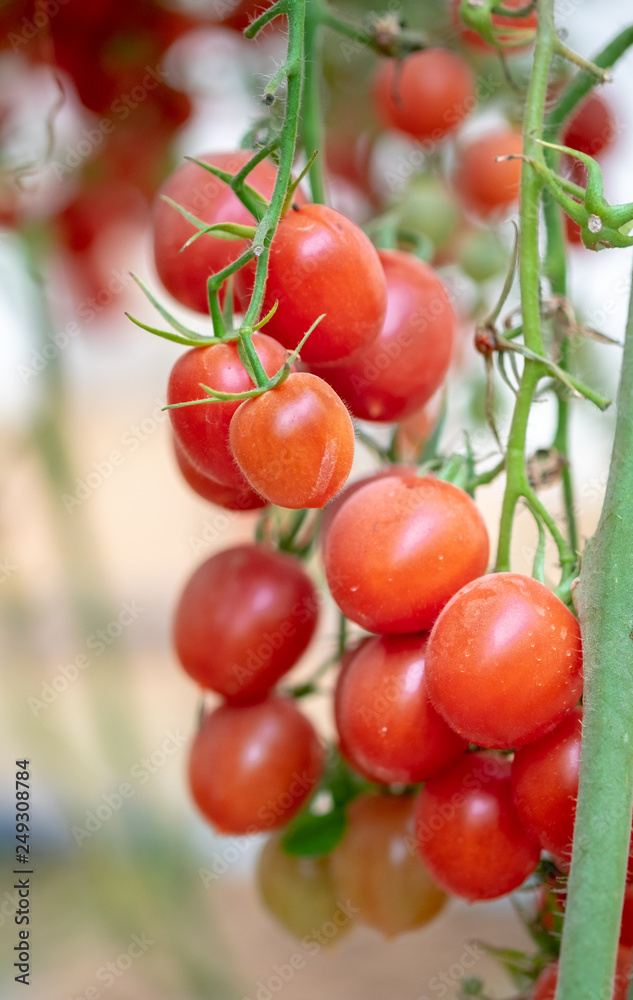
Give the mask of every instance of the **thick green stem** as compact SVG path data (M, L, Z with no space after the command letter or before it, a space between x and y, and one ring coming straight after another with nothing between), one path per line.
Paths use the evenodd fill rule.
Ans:
M571 873L569 883L557 1000L592 1000L610 997L616 955L630 836L633 795L633 609L631 594L633 590L633 518L629 515L633 505L633 293L628 319L618 400L615 437L605 500L598 528L587 545L581 578L575 595L582 629L585 679L582 754Z
M541 329L538 230L541 183L536 172L525 159L522 165L521 188L519 274L521 294L523 334L526 347L537 354L544 355L543 341ZM513 520L517 502L524 493L527 485L525 466L525 445L530 407L540 375L540 365L526 358L511 425L507 449L506 466L507 479L502 511L496 567L497 571L510 569L510 552ZM542 147L535 141L541 134L550 65L556 42L556 36L553 15L553 0L538 0L539 23L533 68L527 99L525 116L523 153L525 157L541 161L543 157Z
M305 31L305 47L304 56L305 64L302 124L304 151L308 160L314 153L318 153L309 170L309 179L312 198L313 202L323 204L327 202L324 175L325 148L321 104L321 93L322 77L321 72L322 34L318 6L319 0L306 0Z
M259 319L265 291L271 243L282 213L291 175L295 151L301 105L305 9L306 0L287 0L286 8L288 20L288 44L286 61L284 66L287 83L286 105L284 121L279 139L279 166L275 185L269 206L258 225L254 243L257 262L253 292L239 335L246 346L249 342L253 327Z

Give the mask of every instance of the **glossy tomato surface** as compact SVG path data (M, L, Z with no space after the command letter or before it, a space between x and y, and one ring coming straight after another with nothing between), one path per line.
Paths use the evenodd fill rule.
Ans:
M158 275L165 289L182 304L202 313L208 313L207 279L211 274L220 270L239 257L249 243L245 240L224 240L209 234L202 236L180 253L181 249L196 231L196 227L161 197L167 196L207 224L230 222L246 225L255 225L255 219L226 183L193 162L187 162L171 174L161 189L155 201L153 224L154 257ZM206 153L195 158L232 173L237 173L254 154L249 150L237 150L232 152ZM263 160L251 172L248 183L267 199L271 197L277 174L276 168L270 160Z
M349 900L359 909L358 918L388 938L425 925L437 915L446 902L446 895L430 877L414 848L414 799L410 796L393 797L372 794L357 798L347 808L348 827L342 841L331 855L331 872L340 897Z
M457 168L454 178L454 185L466 208L480 217L486 218L505 214L518 200L522 162L519 158L497 162L496 157L510 155L517 157L522 151L522 135L509 130L495 132L473 140L459 151Z
M598 156L611 145L616 135L616 123L609 105L599 93L592 92L580 104L565 127L562 144L594 157Z
M322 379L307 373L292 373L281 385L242 404L233 417L230 426L230 446L238 465L253 489L272 503L288 508L321 508L338 493L345 483L351 470L354 451L354 430L349 414L337 394Z
M266 332L289 348L294 348L319 316L326 315L310 336L301 351L301 359L307 363L320 363L338 360L367 345L380 331L386 311L386 282L377 251L361 229L339 212L315 203L289 211L280 223L272 242L263 312L267 313L278 302L278 309L266 327ZM243 274L252 276L252 270L248 269Z
M469 65L457 54L445 48L428 48L408 55L400 64L394 59L382 61L375 78L373 92L376 109L383 124L400 130L419 139L443 140L448 133L455 131L476 105L474 77Z
M229 443L229 429L232 416L240 405L240 401L214 401L169 410L171 424L179 445L191 464L200 472L222 484L243 491L249 488L236 463ZM253 384L240 359L236 341L188 350L178 358L170 374L167 393L168 404L172 404L206 398L200 383L222 392L237 393L252 390ZM253 345L267 374L272 377L285 363L286 351L278 342L263 334L255 333L252 338Z
M509 761L499 755L476 752L464 756L451 767L426 783L419 794L416 812L416 834L418 847L424 862L435 881L447 891L471 901L498 898L518 888L536 867L540 854L538 842L523 827L514 807L512 796Z
M582 693L582 648L578 620L549 589L533 578L513 573L497 573L470 582L450 601L434 625L427 648L427 687L432 702L453 729L470 741L484 747L509 748L530 743L554 728L574 707Z
M298 660L312 638L318 618L318 598L313 584L297 558L264 545L245 544L220 551L197 568L185 587L176 610L174 622L175 647L184 669L202 686L233 700L261 697Z
M429 265L401 250L378 251L387 283L387 311L381 331L377 338L347 361L331 366L313 367L312 371L328 381L345 402L354 416L362 419L380 421L397 421L411 415L430 399L445 379L450 363L456 328L456 318L447 293L438 275Z
M247 486L243 487L224 486L201 472L197 468L190 460L176 438L174 438L174 452L179 470L187 484L201 497L216 505L232 510L241 511L260 509L267 506L267 502Z
M523 823L539 841L542 847L553 855L567 867L570 863L579 774L582 726L582 708L576 708L550 733L538 740L516 751L512 766L512 782L515 805Z
M315 788L323 770L323 751L314 728L299 711L291 699L272 697L259 703L239 706L224 704L205 717L191 747L189 762L189 780L192 796L201 813L221 832L247 834L269 830L285 825Z
M463 585L486 570L489 552L489 540L484 522L474 502L464 491L449 483L429 477L393 476L369 483L346 500L331 523L324 548L324 561L328 582L333 598L346 616L369 631L381 633L412 633L429 629L444 605Z
M454 733L429 702L425 687L424 666L426 635L384 636L371 638L350 658L339 675L335 692L335 718L343 752L353 767L370 780L385 784L394 783L411 784L424 781L455 761L467 749L467 743Z

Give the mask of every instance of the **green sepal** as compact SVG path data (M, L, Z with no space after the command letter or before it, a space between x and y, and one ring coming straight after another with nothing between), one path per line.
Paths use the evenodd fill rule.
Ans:
M213 336L209 337L203 335L193 334L190 336L184 336L174 332L161 330L144 323L127 312L125 314L135 325L156 336L186 346L196 347L201 346L207 346L223 342L222 340Z
M136 283L141 289L150 302L157 310L170 326L186 338L196 339L199 335L194 331L190 330L168 311L145 285L139 277L132 272L131 276Z

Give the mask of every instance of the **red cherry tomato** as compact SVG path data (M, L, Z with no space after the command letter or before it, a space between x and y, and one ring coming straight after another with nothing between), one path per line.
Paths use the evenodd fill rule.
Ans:
M401 63L393 59L382 61L375 79L373 92L376 109L383 123L420 139L430 139L438 143L458 127L476 105L473 73L467 63L456 53L444 48L428 48L408 55Z
M315 788L323 769L323 752L315 730L290 699L273 697L256 704L238 706L225 704L206 716L191 748L189 763L189 779L192 796L199 809L217 830L225 833L248 834L273 829L285 825Z
M467 743L455 734L431 706L425 691L424 664L426 636L422 635L373 637L353 655L339 674L335 694L335 718L343 752L353 767L373 782L410 784L424 781L455 761L466 749Z
M318 600L313 584L296 557L261 545L245 544L219 552L199 566L186 585L176 609L174 624L174 640L177 653L186 672L203 687L216 691L227 699L248 700L262 696L295 664L312 638L318 617Z
M361 488L373 481L397 475L416 476L418 468L414 465L396 464L387 466L373 474L348 484L337 495L333 500L329 502L324 510L319 529L321 543L324 547L331 523L344 502Z
M632 952L630 948L620 946L617 953L616 966L611 1000L627 1000L632 970ZM531 1000L554 1000L555 996L558 977L558 962L546 967L541 973L535 985Z
M524 51L530 45L519 45L513 44L508 47L506 43L514 41L512 33L518 29L535 31L537 26L537 11L532 11L524 17L516 17L493 14L491 19L496 31L499 43L507 46L504 50L506 55ZM495 52L495 47L489 44L475 31L465 26L459 15L460 0L451 0L451 12L453 23L459 28L462 39L471 48L489 52ZM528 6L526 0L505 0L499 5L509 10L515 10ZM505 29L510 29L506 33Z
M433 919L446 903L446 894L435 884L414 848L414 799L410 796L390 796L369 794L358 798L347 807L348 826L344 838L329 858L332 876L340 898L349 899L359 909L358 918L389 938L425 925Z
M240 405L240 401L216 401L169 410L173 430L180 446L191 463L203 474L222 484L243 491L249 487L236 464L229 443L229 428L232 417ZM204 347L194 348L180 356L171 372L167 394L169 404L206 398L200 383L219 391L234 393L252 390L253 384L240 359L236 341ZM272 377L286 362L286 351L274 339L255 332L252 342L267 374Z
M230 510L243 511L258 509L267 506L267 502L247 486L243 489L222 485L200 472L189 459L176 438L174 438L174 450L177 463L182 476L191 488L202 497L212 503Z
M464 584L485 571L489 553L489 540L484 522L474 502L464 491L449 483L429 477L392 476L369 483L346 500L332 521L325 544L324 561L328 582L333 598L347 617L370 631L382 633L411 633L429 629L443 606Z
M612 112L607 102L597 92L591 92L578 107L567 124L563 137L562 144L596 158L611 145L616 135L616 127Z
M509 748L532 742L554 728L573 708L582 694L582 653L580 629L576 618L548 588L530 577L512 573L497 573L473 581L463 588L448 604L433 627L427 651L427 683L430 700L451 726L468 740L484 747Z
M223 240L208 234L198 239L181 253L181 248L196 231L195 227L175 209L161 198L167 196L206 223L211 224L227 221L244 225L255 225L255 220L227 184L193 163L187 162L171 174L159 192L154 207L153 230L154 256L158 275L166 290L183 305L203 313L208 313L207 279L213 273L221 270L238 257L247 247L247 240ZM231 173L237 173L254 154L248 149L233 152L205 154L195 157ZM267 159L256 165L247 182L267 199L271 197L277 174L276 167Z
M522 150L522 136L510 130L505 130L486 135L465 145L460 152L454 182L455 187L466 208L481 217L495 216L506 212L518 200L522 160L515 159L496 162L495 157L509 155L518 156Z
M512 767L512 782L515 805L523 824L539 841L542 847L568 867L571 861L571 852L578 786L582 725L582 709L576 708L554 730L538 740L516 751Z
M522 826L513 804L510 777L510 763L500 755L477 752L464 756L451 767L427 782L420 792L416 813L416 833L419 851L433 879L446 890L471 901L497 898L517 889L533 871L539 860L540 850L537 842Z
M449 298L439 277L429 265L402 251L378 251L387 283L387 310L382 329L378 337L348 360L332 366L312 367L312 371L328 381L347 404L353 415L362 419L381 421L396 421L411 415L430 399L442 383L448 371L455 336L456 320Z
M325 314L301 350L301 359L307 363L321 363L340 360L373 341L380 331L386 311L386 285L384 273L376 250L361 229L339 212L318 203L293 209L281 220L272 242L263 312L267 312L278 302L277 311L266 326L266 332L289 348L294 348L319 316ZM244 281L252 283L253 268L246 268L240 274L241 297L245 295Z
M230 425L230 446L239 466L253 489L272 503L289 508L322 508L343 486L351 470L354 451L354 431L348 412L336 393L323 381L314 375L300 372L292 374L279 386L242 404L234 415Z

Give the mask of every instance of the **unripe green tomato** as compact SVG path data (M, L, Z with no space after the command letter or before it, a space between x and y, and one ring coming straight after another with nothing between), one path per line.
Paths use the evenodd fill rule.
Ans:
M457 203L440 179L430 176L422 176L415 179L404 193L398 206L399 224L404 231L428 237L436 248L445 245L458 227L460 220L460 211Z
M256 883L263 903L276 920L295 938L302 939L306 936L312 936L323 943L337 941L349 930L351 923L349 916L341 911L330 871L329 857L312 858L287 855L280 846L281 835L272 835L265 844L259 859L256 874ZM335 934L329 933L331 927L337 929Z
M459 264L462 270L476 282L483 282L498 275L507 269L509 256L507 249L494 231L487 229L479 229L467 234L460 245Z

